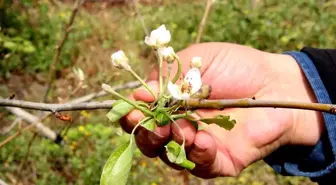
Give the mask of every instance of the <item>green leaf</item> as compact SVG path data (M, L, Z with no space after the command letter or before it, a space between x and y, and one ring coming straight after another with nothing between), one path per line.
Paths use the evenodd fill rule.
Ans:
M170 141L166 146L167 156L170 162L177 164L189 170L191 170L195 167L195 163L187 159L186 154L184 147L184 145L180 145L174 141Z
M180 152L180 145L174 141L170 141L165 147L167 152L167 156L170 162L175 163Z
M168 124L170 122L170 118L165 114L167 113L161 112L159 111L156 115L155 117L157 122L159 126L163 126Z
M119 120L121 118L127 114L132 110L135 108L130 104L126 102L123 100L118 100L114 103L113 104L113 108L109 111L107 115L106 115L110 121L115 122Z
M230 116L218 115L217 116L210 118L203 118L199 120L208 124L214 123L227 130L231 130L234 126L236 123L236 121L234 120L230 120Z
M156 128L155 121L154 119L151 119L145 122L144 123L142 126L143 127L150 131L152 131Z
M112 153L105 165L101 176L100 185L126 185L128 178L132 165L132 161L133 155L135 148L135 143L133 137L135 136L131 136L131 141L128 142L119 147L119 148Z

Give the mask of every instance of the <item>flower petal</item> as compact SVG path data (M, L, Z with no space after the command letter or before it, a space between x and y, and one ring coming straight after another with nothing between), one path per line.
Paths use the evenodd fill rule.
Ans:
M191 68L187 73L184 79L185 82L189 82L190 83L192 88L191 93L191 95L197 92L201 89L202 83L200 70L196 68Z
M173 98L178 100L182 100L182 94L180 90L179 91L179 86L176 86L178 85L171 83L173 82L169 82L168 85L168 90L170 94Z
M181 100L186 100L190 99L190 94L186 93L183 93L181 96Z

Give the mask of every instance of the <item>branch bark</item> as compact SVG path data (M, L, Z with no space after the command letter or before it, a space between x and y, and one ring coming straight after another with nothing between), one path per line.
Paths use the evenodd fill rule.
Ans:
M203 108L212 108L216 109L233 108L251 108L255 107L274 108L285 108L298 109L311 110L336 114L336 105L330 104L311 103L301 102L281 101L259 100L251 99L245 98L247 99L234 99L216 100L212 100L192 99L188 100L184 105L184 107L192 109Z
M255 107L274 108L283 108L300 109L311 110L336 114L336 105L328 104L312 103L300 102L278 101L261 100L247 99L233 99L217 100L195 99L191 99L182 104L181 110L186 108L190 109L205 108L217 109L232 108L251 108ZM44 111L56 112L67 111L85 110L106 109L111 109L113 104L114 100L110 100L102 102L76 103L55 104L41 103L32 102L19 100L0 99L0 106L20 107L23 108Z
M82 103L78 103L72 104L74 103L55 104L41 103L32 102L28 101L18 100L0 99L0 106L5 106L8 110L10 106L11 107L18 107L27 109L45 111L56 112L69 111L82 110L103 109L108 109L112 108L112 104L114 103L114 100L110 100L102 102L94 102Z

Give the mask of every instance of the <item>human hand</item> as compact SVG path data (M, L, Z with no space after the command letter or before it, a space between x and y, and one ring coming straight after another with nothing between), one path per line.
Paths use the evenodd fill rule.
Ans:
M265 157L283 145L291 144L306 145L312 145L316 144L324 128L321 113L312 111L294 109L252 108L232 108L223 110L198 109L195 116L208 117L220 114L229 115L238 122L230 132L214 124L206 125L205 130L197 131L187 120L181 119L176 121L184 133L186 141L185 145L188 159L196 163L196 167L190 173L203 178L211 178L221 176L236 176L245 168L254 162ZM202 57L202 66L201 71L203 84L211 85L212 89L209 99L253 98L267 100L278 100L312 102L316 102L314 95L297 62L291 57L287 55L269 53L239 45L223 43L206 43L194 45L177 53L183 62L183 75L187 72L191 58L197 56ZM169 161L165 155L164 145L172 139L180 143L182 142L181 134L176 126L168 124L162 127L157 127L153 133L141 128L136 134L136 143L143 154L149 157L159 157L166 163L176 169L182 169ZM130 132L144 115L139 110L134 110L121 120L121 125L125 131ZM132 94L131 98L148 102L154 101L154 97L143 88L139 88ZM149 75L148 82L153 91L158 92L158 71L154 71ZM177 68L176 64L173 69L173 75Z

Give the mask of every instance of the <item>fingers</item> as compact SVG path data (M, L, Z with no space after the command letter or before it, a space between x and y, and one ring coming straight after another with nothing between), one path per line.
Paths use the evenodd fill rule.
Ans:
M185 147L187 150L191 147L194 142L194 140L196 133L196 128L188 121L184 119L178 119L180 120L176 120L176 124L172 124L172 139L178 143L181 144L183 143L183 137L184 134L185 142ZM183 134L182 136L182 132Z
M121 127L126 131L124 132L131 133L133 129L136 125L137 125L140 120L144 118L144 114L140 111L138 110L134 110L132 111L122 118L120 120ZM144 87L139 87L141 88L136 89L132 95L128 97L131 100L138 100L146 102L153 102L155 99L151 93ZM148 84L149 88L156 94L158 93L158 82L154 81L149 81Z
M136 137L137 144L141 152L145 155L149 157L158 157L161 153L165 153L164 145L168 143L172 139L181 144L182 144L183 140L181 133L182 130L185 138L185 144L186 148L190 148L194 141L196 133L196 129L187 121L183 119L175 121L178 127L174 124L169 124L161 127L157 127L154 132L150 132L144 129L140 130ZM169 163L168 159L166 162ZM178 128L180 126L181 130Z
M139 121L140 121L145 117L143 113L141 111L137 110L133 110L125 116L120 119L120 124L124 131L130 134L135 126L137 125Z
M141 129L135 138L138 147L143 154L151 158L156 157L161 153L164 148L163 146L168 142L170 136L171 128L170 124L164 126L158 127L152 132L149 131L145 129Z
M196 163L196 167L191 171L191 173L197 176L205 178L209 178L211 176L215 175L214 170L214 165L216 158L216 154L217 150L215 141L211 135L205 131L200 131L196 133L195 132L193 140L194 142L190 144L192 145L185 147L188 148L189 146L189 152L187 152L187 158L195 163ZM182 170L185 169L181 167L176 164L170 162L167 157L166 152L163 152L160 156L161 160L164 162L169 166L175 169L176 170ZM178 140L180 139L179 137Z
M210 165L214 162L216 155L216 150L217 150L215 141L211 135L205 131L200 131L196 134L194 142L188 154L188 158L194 162L200 167L205 167Z
M134 99L146 102L151 102L155 101L155 97L153 97L153 96L146 88L142 86L143 87L137 88L139 89L134 90L133 95ZM156 81L148 81L147 84L151 90L152 90L154 94L158 94L159 92L159 83Z

